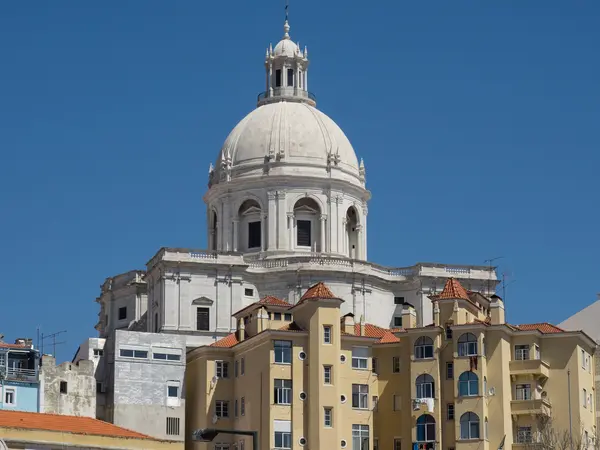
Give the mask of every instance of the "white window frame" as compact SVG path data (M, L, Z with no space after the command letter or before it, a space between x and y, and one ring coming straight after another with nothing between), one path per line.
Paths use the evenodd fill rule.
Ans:
M356 370L368 370L368 361L370 354L369 348L361 346L352 347L352 368Z
M166 348L158 347L152 347L152 359L157 360L171 362L181 362L182 353L181 349Z
M13 387L10 387L4 386L4 392L2 393L3 397L3 405L12 407L17 406L17 389ZM12 402L8 402L7 399L7 394L8 394L11 393L12 395Z
M517 429L517 440L516 442L520 444L528 444L533 443L533 441L532 426L519 426Z
M167 406L179 406L180 402L180 398L181 392L180 383L176 381L168 381L166 387L166 400ZM178 394L174 397L169 395L169 391L171 388L175 388L177 393Z
M447 362L446 365L446 379L449 380L453 380L454 378L454 367L453 362Z
M145 347L135 346L124 345L119 347L119 357L131 360L131 359L148 360L150 354L149 349ZM122 354L123 351L131 351L133 355L127 356ZM138 353L145 353L145 356L143 356Z
M364 410L368 409L369 405L369 388L368 384L352 384L352 409L359 409ZM355 399L357 400L356 405L355 404Z
M225 379L229 378L229 374L228 361L220 360L216 360L215 363L215 376L219 379Z
M333 408L331 407L324 407L324 427L327 428L332 428L333 426Z
M365 424L352 424L352 450L369 450L370 429L369 425ZM366 448L362 445L362 441L367 438L367 444ZM358 440L358 446L356 444Z
M587 391L584 387L583 390L583 407L587 409L588 398L587 393Z
M531 384L527 383L523 383L521 384L516 384L515 389L515 399L518 400L531 400L532 398Z
M291 364L292 359L293 347L292 341L286 340L274 340L273 343L274 356L274 360L275 364L282 364L287 365ZM280 356L278 361L278 349L280 349ZM284 351L289 348L289 352ZM285 342L285 345L280 344ZM289 358L286 357L289 356Z
M293 445L292 440L292 436L291 421L287 420L274 420L273 425L273 447L277 449L291 449ZM277 445L277 440L278 436L281 440L280 445Z
M395 373L400 373L401 369L401 366L400 357L396 356L395 355L392 359L392 372Z
M323 381L325 385L332 385L332 371L333 369L331 365L324 365L323 368Z
M324 325L323 328L323 343L326 344L332 344L332 326L330 325Z
M215 403L215 415L220 418L229 418L229 401L223 400L216 400Z
M240 414L241 416L245 416L245 398L243 395L240 400Z
M393 397L393 410L396 411L400 411L401 409L401 396L397 394L394 394Z
M292 388L293 384L291 379L274 379L274 404L279 405L291 405L292 401Z
M530 358L530 346L528 345L515 345L515 354L514 359L518 361L522 361L529 360Z
M455 407L454 403L447 403L446 414L446 420L450 421L455 420Z

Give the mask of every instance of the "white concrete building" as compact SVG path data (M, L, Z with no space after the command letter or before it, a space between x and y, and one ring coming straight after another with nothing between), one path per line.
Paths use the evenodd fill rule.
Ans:
M406 267L385 267L368 261L367 218L371 194L366 187L366 167L343 132L333 120L316 108L316 98L308 91L309 63L307 49L302 50L289 38L290 27L286 21L282 40L274 47L269 46L265 58L265 91L258 96L257 105L229 134L209 170L208 189L204 196L207 214L206 228L208 249L161 248L147 263L145 270L132 271L107 279L97 300L101 307L97 327L100 337L110 340L117 330L147 331L159 341L164 334L183 335L188 348L209 344L235 330L233 313L269 294L295 303L310 285L322 280L345 301L341 312L352 313L370 323L385 327L401 327L403 303L411 303L415 308L420 322L434 322L430 295L442 290L448 277L458 278L465 288L491 295L497 283L495 271L491 267L428 263L419 263ZM115 424L131 428L135 425L119 421L116 414L111 416ZM152 435L152 427L134 429ZM154 345L150 336L148 345Z

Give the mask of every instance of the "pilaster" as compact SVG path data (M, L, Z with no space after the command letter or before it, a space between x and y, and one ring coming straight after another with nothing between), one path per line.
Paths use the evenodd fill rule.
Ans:
M267 232L268 240L268 245L267 249L271 251L275 250L277 245L277 234L276 230L277 226L277 211L276 199L277 195L276 191L269 191L267 195L268 195L268 228Z

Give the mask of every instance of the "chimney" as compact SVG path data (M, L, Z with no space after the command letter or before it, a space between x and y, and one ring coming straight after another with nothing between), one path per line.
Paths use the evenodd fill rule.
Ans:
M238 338L240 342L244 340L245 338L245 327L244 320L243 318L238 320Z
M413 306L409 303L405 303L402 312L402 326L404 329L415 328L417 321L416 312Z
M490 315L491 323L495 325L500 324L505 324L505 312L504 303L501 297L496 295L492 295L490 299L491 299L490 308Z
M439 302L435 301L434 304L433 317L434 315L434 325L436 326L440 326L440 313Z
M343 317L344 322L343 324L344 328L344 332L348 334L354 334L354 327L355 323L354 322L354 318L352 314L348 314Z

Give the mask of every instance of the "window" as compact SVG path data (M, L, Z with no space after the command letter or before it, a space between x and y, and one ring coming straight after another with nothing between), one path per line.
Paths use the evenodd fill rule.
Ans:
M197 307L197 331L209 331L210 327L209 313L210 309L205 307Z
M166 419L166 433L167 435L178 436L180 433L180 418L168 417Z
M244 450L245 448L245 442L244 440L240 440L239 443L239 450Z
M324 366L324 372L323 370L324 378L324 384L330 385L331 383L332 385L332 366L327 365L329 366Z
M372 410L374 411L378 411L378 396L372 396Z
M534 355L536 360L540 360L541 358L541 356L539 346L534 344Z
M312 240L311 237L311 220L296 220L297 228L297 245L305 247L311 247Z
M215 415L220 418L228 418L229 416L229 402L227 401L217 400L215 403Z
M281 87L282 82L281 69L276 69L275 74L275 87Z
M127 307L120 307L118 310L118 320L123 320L127 319Z
M584 387L583 392L583 407L586 408L587 408L588 397L587 396L587 391Z
M215 374L217 378L228 378L228 362L222 361L215 361L216 370Z
M476 414L471 412L467 412L462 415L460 419L460 439L466 440L471 439L480 439L479 422L479 418Z
M400 316L395 316L394 319L394 327L398 327L398 328L402 327L402 317Z
M96 390L97 394L104 393L104 386L102 382L97 382L96 385Z
M478 352L477 343L477 338L474 334L470 333L464 333L459 337L458 342L458 356L477 356Z
M230 450L230 448L229 444L225 444L219 443L218 444L214 444L214 450Z
M259 248L261 247L261 221L257 221L253 222L248 222L248 249Z
M435 442L435 426L436 428L435 420L432 416L428 414L420 415L417 421L416 425L417 431L417 442Z
M455 416L454 417L455 405L452 403L448 403L447 406L447 420L452 421L450 420L454 420Z
M529 360L529 346L527 345L515 345L515 360Z
M16 393L15 389L9 388L5 388L4 391L4 401L5 405L10 406L16 406Z
M289 87L293 87L294 85L294 69L287 69L287 86Z
M587 430L585 430L584 435L584 440L583 444L585 449L587 449L589 445L589 435Z
M66 381L60 381L60 393L63 394L67 394L68 392L68 386Z
M352 424L352 450L369 450L369 425Z
M488 419L487 416L484 420L484 439L489 439L489 430L488 423Z
M352 369L361 369L366 370L368 366L369 347L352 347Z
M274 381L274 403L276 404L287 405L291 404L292 392L292 380L276 379Z
M285 313L284 316L284 320L287 321L292 321L292 314L289 313Z
M245 373L245 358L243 357L241 358L240 371L241 375L244 375Z
M167 393L168 397L173 398L178 398L178 394L179 388L180 387L171 385L167 387Z
M93 355L96 356L101 356L99 357L103 356L103 349L93 349Z
M157 333L159 332L159 328L158 313L155 313L154 320L154 332Z
M531 398L531 391L530 384L517 384L516 387L516 400L530 400Z
M333 419L333 415L332 408L330 407L325 407L324 410L324 426L328 428L332 428Z
M234 363L234 377L236 377L237 378L239 374L239 362L237 359Z
M454 375L453 372L453 362L449 362L447 363L446 364L446 379L449 379L447 380L453 379Z
M585 350L582 349L581 352L581 358L582 368L585 369L586 367L586 357Z
M373 450L379 450L379 442L378 438L374 438L373 441Z
M416 340L414 348L414 353L415 359L433 358L433 341L430 337L422 336Z
M364 384L352 384L352 407L358 409L368 409L368 385Z
M146 359L148 356L148 351L142 350L126 349L122 348L119 353L121 357L129 358Z
M416 378L416 398L434 398L434 380L432 376L428 374L422 374Z
M401 409L401 396L399 395L394 395L393 398L393 410L396 411L400 411Z
M460 375L458 384L459 390L459 396L475 396L479 395L478 390L478 376L474 372L466 371Z
M328 325L324 325L326 326L323 326L323 340L324 344L331 344L332 342L332 337L331 335L332 331L332 327Z
M528 444L533 442L532 435L532 427L530 426L527 426L523 427L518 427L517 430L517 443L522 444Z
M392 372L395 373L400 373L400 358L398 357L393 357L392 360Z
M280 449L288 449L292 447L291 421L287 420L274 420L274 444L275 448Z
M292 354L292 341L282 341L278 340L274 342L274 351L275 363L284 364L291 364Z
M245 397L241 397L240 408L240 412L241 416L244 416L245 414Z
M453 336L453 331L451 327L451 324L446 324L445 330L445 334L446 340L452 340Z
M373 357L371 361L372 363L372 369L371 369L373 374L377 374L378 372L378 362L377 358Z
M394 298L394 304L397 305L402 305L406 302L405 301L404 297L396 296Z
M483 390L482 395L484 396L488 395L487 382L487 377L484 376L483 381Z
M401 450L401 439L397 438L394 438L393 443L393 450Z
M281 320L282 316L282 314L278 312L274 312L276 313L273 313L273 316L274 320Z
M238 399L236 398L234 402L234 417L238 417Z
M152 356L154 360L181 361L181 354L180 350L174 349L153 349Z

